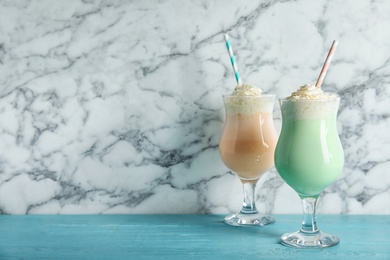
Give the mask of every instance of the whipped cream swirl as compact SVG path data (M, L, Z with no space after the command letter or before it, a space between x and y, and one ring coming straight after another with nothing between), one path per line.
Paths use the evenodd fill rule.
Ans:
M262 93L262 89L258 87L251 85L243 84L235 87L234 91L232 92L231 96L260 96Z
M289 99L321 99L326 97L326 96L322 90L314 85L309 84L305 84L305 85L300 87L297 91L292 93L290 97L287 98Z
M261 113L272 113L273 109L274 101L274 95L262 95L262 89L252 85L243 84L235 87L231 95L225 97L225 101L226 111L228 115L238 115L236 114L245 115L251 115Z

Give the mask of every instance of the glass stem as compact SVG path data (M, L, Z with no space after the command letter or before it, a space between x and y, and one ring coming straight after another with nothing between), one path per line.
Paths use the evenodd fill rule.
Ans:
M316 197L308 197L302 198L303 212L303 219L302 226L300 230L301 232L306 233L315 233L319 231L318 227L317 227L315 215L316 209L317 200L318 196Z
M243 183L243 194L244 196L243 201L243 205L241 211L241 213L246 214L253 214L258 212L256 208L255 201L255 191L256 183L250 182L247 182Z

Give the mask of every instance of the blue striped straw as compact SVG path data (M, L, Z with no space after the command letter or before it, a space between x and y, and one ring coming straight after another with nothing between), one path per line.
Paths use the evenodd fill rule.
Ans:
M235 77L238 85L242 85L242 82L239 74L237 65L235 59L235 58L231 44L229 38L228 34L226 34L224 35L225 39L226 47L228 51L229 54L232 67L235 74Z

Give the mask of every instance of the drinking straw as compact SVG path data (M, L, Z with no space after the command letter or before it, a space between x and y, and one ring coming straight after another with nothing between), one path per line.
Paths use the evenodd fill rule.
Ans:
M334 40L329 51L326 59L315 85L316 87L321 88L321 86L322 84L328 69L330 63L333 57L333 56L338 44L338 41Z
M229 38L228 34L226 34L224 35L225 39L226 47L228 51L229 54L232 67L235 74L235 77L238 85L241 85L242 83L238 70L237 64L236 63L235 58L231 44Z

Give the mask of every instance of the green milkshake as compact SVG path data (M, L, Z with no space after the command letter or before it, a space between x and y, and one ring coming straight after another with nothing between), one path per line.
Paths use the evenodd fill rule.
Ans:
M288 98L280 100L281 111L282 115L282 128L275 152L275 166L282 179L299 194L301 198L310 197L317 197L327 187L335 181L341 172L344 161L344 156L337 130L336 123L337 112L340 100L337 95L328 93L323 93L322 90L314 86L305 85L295 92Z

